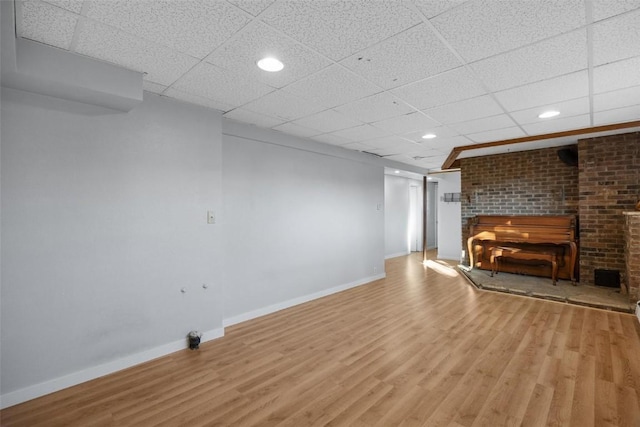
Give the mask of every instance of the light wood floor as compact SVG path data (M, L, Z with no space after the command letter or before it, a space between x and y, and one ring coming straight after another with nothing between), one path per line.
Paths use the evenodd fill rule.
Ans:
M225 338L203 344L199 351L184 350L158 360L10 408L1 413L3 426L165 425L170 426L303 426L308 425L379 426L640 426L640 324L635 316L474 289L447 267L432 263L436 269L423 267L417 254L388 261L386 279L228 328Z

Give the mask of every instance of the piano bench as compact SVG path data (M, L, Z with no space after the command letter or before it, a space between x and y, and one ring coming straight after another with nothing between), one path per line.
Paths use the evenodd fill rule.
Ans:
M502 257L506 258L522 260L545 261L550 262L552 267L552 283L555 287L556 284L558 268L557 261L557 256L554 252L536 251L530 251L518 248L506 247L497 246L492 248L490 257L491 271L491 276L498 273L499 261Z

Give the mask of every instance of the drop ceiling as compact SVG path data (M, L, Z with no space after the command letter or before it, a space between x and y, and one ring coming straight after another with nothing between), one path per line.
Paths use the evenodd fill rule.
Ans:
M257 0L113 1L50 0L16 2L16 35L144 73L145 91L219 110L227 118L354 150L363 151L424 169L438 170L455 147L640 120L640 0L478 0L348 1L326 0ZM478 149L478 155L573 143L574 137ZM284 70L275 74L260 70L255 63L264 56L275 56L284 63ZM536 116L550 108L561 112L556 118L543 120ZM426 132L438 135L432 140L421 139ZM460 157L475 155L471 148Z

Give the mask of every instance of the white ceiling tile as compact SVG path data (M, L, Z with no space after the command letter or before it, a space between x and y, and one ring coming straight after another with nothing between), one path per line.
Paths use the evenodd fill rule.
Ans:
M169 88L162 94L168 97L176 99L182 101L210 108L220 111L224 112L230 110L235 107L234 106L200 96L180 91L173 88Z
M84 19L79 26L78 40L75 51L81 54L113 63L137 71L147 73L145 78L158 84L169 85L194 66L199 60L187 55L173 51L163 46L143 40L94 21Z
M26 1L21 4L22 17L19 36L63 49L69 49L78 19L78 16L46 3L34 1Z
M173 85L174 88L184 92L204 97L237 107L265 95L274 89L257 81L249 79L232 72L204 62L199 64L188 72Z
M378 93L381 91L378 87L338 65L333 65L322 70L310 76L300 80L286 87L285 90L296 95L316 102L328 108L332 108L362 98Z
M83 2L83 0L46 0L46 2L67 10L77 14L81 13Z
M619 16L593 25L593 53L594 63L596 66L640 55L640 9L638 11Z
M427 115L444 124L449 124L472 120L499 114L503 112L499 105L489 96L487 95L453 103L430 109L424 111Z
M240 74L249 76L254 79L274 87L280 88L310 74L328 66L331 62L296 42L260 22L256 22L243 31L239 36L218 49L206 58L207 62ZM279 72L269 72L261 70L255 63L265 57L275 57L284 63L284 69Z
M591 126L590 116L587 114L578 116L562 118L548 119L546 121L530 124L523 125L524 130L530 135L538 135L576 129L586 128Z
M555 110L562 114L556 118L561 118L587 114L590 112L590 105L588 96L568 101L553 103L542 106L510 113L511 117L519 124L527 124L545 121L547 119L541 119L537 116L546 111Z
M516 0L507 1L479 0L468 2L441 14L431 20L435 26L456 50L460 54L468 61L473 61L523 46L559 34L564 33L585 25L585 9L583 0L544 1Z
M30 0L16 2L18 35L50 44L144 73L145 96L151 96L151 92L222 111L225 118L266 127L336 145L358 142L351 147L367 147L385 155L418 148L433 155L433 149L447 155L453 147L512 137L525 127L527 132L543 133L639 119L640 83L640 0L327 0L254 0L132 1ZM585 55L585 13L592 5L594 66L592 75L594 92L589 94ZM286 63L282 73L266 74L255 68L256 59L269 47ZM440 45L440 35L471 64L459 67L454 56ZM562 112L560 117L542 122L536 117L542 110L553 108ZM427 131L439 136L432 141L420 138ZM426 167L427 160L406 162ZM500 91L487 98L485 88ZM431 32L431 23L440 34L437 39ZM514 126L509 117L523 127ZM588 103L591 94L593 112Z
M325 143L333 145L342 145L347 144L352 142L351 139L332 134L328 133L327 134L323 134L312 137L314 140Z
M435 149L444 152L448 152L455 147L464 146L472 144L472 141L465 137L461 136L457 136L453 137L443 138L438 138L430 140L424 140L421 145L427 148Z
M460 134L469 134L516 126L516 123L508 116L504 114L493 116L479 119L450 125L450 127Z
M327 110L296 120L294 123L305 127L317 130L323 133L327 133L362 125L362 123L345 116L332 110Z
M397 155L393 155L385 156L385 159L390 160L396 161L401 163L410 164L409 162L412 160L411 157L405 154L395 154Z
M578 72L531 84L495 93L496 99L509 111L513 111L522 110L534 107L547 105L567 100L588 96L589 88L587 71L580 71Z
M629 11L640 8L640 0L592 0L592 13L594 22Z
M631 106L640 103L640 86L634 86L636 87L625 88L620 90L594 95L593 99L594 101L594 110L595 112L613 109L621 107Z
M341 146L344 148L356 151L361 151L372 152L373 148L369 146L359 142L352 142L354 143L349 143Z
M147 80L143 80L143 90L154 93L159 94L163 93L167 88L167 86L158 84Z
M368 0L301 1L297 0L285 0L272 5L261 17L263 21L286 33L295 39L315 49L330 58L337 61L415 25L422 20L400 2L387 0L372 1Z
M403 138L409 139L415 142L424 143L428 141L434 141L438 139L442 140L442 139L454 137L460 135L450 127L444 126L436 126L434 127L430 127L419 131L409 132L405 134L401 134ZM426 134L431 133L436 135L436 138L431 140L426 140L421 137Z
M244 108L263 114L290 121L322 111L324 107L281 90L277 90L263 97L244 105Z
M432 158L433 160L447 156L442 152L437 150L429 149L425 147L416 146L415 144L403 144L395 147L397 153L407 155L416 160L420 160L428 158ZM417 156L421 159L416 159Z
M272 4L273 4L275 0L227 0L231 3L254 16L258 15Z
M629 87L640 85L640 57L624 60L594 68L593 76L594 93L600 93L607 92Z
M399 143L392 146L377 148L373 148L366 151L385 157L389 156L407 153L414 149L413 144L408 142L404 143ZM368 140L365 144L369 144Z
M419 146L415 143L410 142L397 136L392 135L379 138L372 139L368 139L363 141L362 142L372 147L377 149L382 148L395 148L399 149L404 146L410 147L415 150Z
M373 153L383 156L386 159L393 160L399 156L403 156L409 161L404 163L413 164L416 162L424 162L428 160L432 162L437 162L439 158L444 155L440 152L439 155L421 155L421 153L417 153L412 149L411 145L403 145L393 148L388 148L374 149Z
M436 16L446 11L463 3L468 0L413 0L417 7L420 12L424 14L426 18L431 18Z
M385 156L385 160L390 160L406 164L411 165L423 167L423 163L425 163L420 160L422 159L417 160L413 159L414 158L407 154L394 154L396 155L391 155ZM402 174L398 174L397 176L402 176ZM396 175L395 172L394 175ZM421 177L420 180L422 179Z
M333 135L349 139L353 141L362 141L387 136L389 134L382 130L367 124L364 125L358 126L351 128L333 132Z
M492 90L496 91L539 81L581 70L587 68L587 43L586 30L582 29L547 40L519 49L473 63L471 66L478 76Z
M433 128L438 126L438 123L427 117L422 112L414 112L399 116L372 123L375 126L379 128L398 135L405 134L412 132L416 132L423 131L422 134L426 133L427 129Z
M394 94L416 108L421 110L475 97L486 93L481 84L463 67L460 67L451 71L392 90Z
M432 157L422 158L418 157L416 160L407 155L402 154L402 155L393 156L385 157L387 159L393 160L430 170L439 169L442 163L437 157Z
M480 143L487 142L504 140L527 136L519 127L508 127L510 128L497 129L481 132L465 135L470 139L476 143Z
M341 63L363 77L386 89L397 87L403 85L435 75L462 65L453 54L424 23L414 27L344 59Z
M444 160L437 162L426 161L418 165L429 170L430 171L440 171L443 163L444 163Z
M368 123L380 121L387 118L403 115L414 111L411 107L389 94L384 92L369 97L357 100L335 108L335 110L362 122Z
M241 108L237 108L224 114L224 117L230 119L252 124L258 126L258 127L269 128L276 126L283 123L283 120L272 117Z
M407 155L414 157L419 157L423 159L430 158L434 158L432 157L439 158L448 155L448 153L443 151L432 148L421 146L416 146L418 147L413 147L414 149L405 153Z
M176 1L163 0L145 1L128 1L103 0L89 2L88 17L123 30L131 34L171 48L198 58L203 58L251 20L247 15L227 2L202 0Z
M290 122L273 127L273 129L278 131L292 135L303 137L310 137L320 134L317 130L298 125L294 123Z
M616 123L620 123L640 120L640 99L638 99L638 105L635 105L622 108L598 112L594 113L594 126Z

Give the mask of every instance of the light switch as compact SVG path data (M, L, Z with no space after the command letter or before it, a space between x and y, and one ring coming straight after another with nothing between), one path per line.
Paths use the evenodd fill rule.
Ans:
M215 224L216 219L215 216L215 212L211 210L210 210L208 211L207 212L207 223L210 224Z

